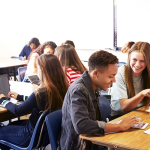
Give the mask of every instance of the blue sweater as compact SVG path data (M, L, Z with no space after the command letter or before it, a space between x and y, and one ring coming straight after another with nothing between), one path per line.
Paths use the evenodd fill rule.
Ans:
M31 52L32 51L29 45L25 45L22 50L20 54L19 53L19 58L21 61L22 57L26 56L26 60L27 59Z
M34 129L37 122L42 112L39 111L45 110L44 109L45 103L44 98L45 100L45 95L44 93L40 93L40 98L39 102L41 107L40 109L38 108L36 99L34 91L25 101L18 105L14 104L11 102L7 100L6 101L6 97L2 97L0 100L0 101L1 104L5 103L5 108L7 109L16 115L21 115L26 112L32 109L33 109L32 113L29 118L29 119L24 126L27 126L28 129L30 125L31 127L32 125L32 129ZM43 129L45 133L44 134L43 141L44 142L41 144L46 146L49 140L48 135L47 129L45 125ZM22 101L23 101L23 97L25 96L22 95L18 95L17 100ZM51 112L56 110L61 108L54 108L50 110L52 111Z
M13 113L18 116L23 114L24 113L33 109L32 113L29 118L29 121L33 128L35 127L36 123L42 112L39 111L42 111L38 108L36 98L34 92L25 100L25 101L18 105L15 104L10 102L6 104L5 108L7 109ZM17 100L22 101L23 101L23 95L18 95Z

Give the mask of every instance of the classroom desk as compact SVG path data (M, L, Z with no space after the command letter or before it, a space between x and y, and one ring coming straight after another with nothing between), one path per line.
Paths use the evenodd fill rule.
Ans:
M145 106L144 106L136 110L131 112L112 121L109 123L117 123L117 121L122 120L124 117L129 116L136 116L137 118L141 118L140 122L142 122L149 123L149 125L145 128L147 129L141 130L143 129L137 129L131 128L128 130L124 132L118 132L110 134L106 134L103 136L82 135L80 135L80 138L84 139L89 140L93 143L99 145L101 145L109 147L110 150L111 148L112 150L113 146L117 146L117 149L126 150L132 149L141 150L150 149L150 136L149 134L145 134L144 131L150 128L150 113L144 111L149 108Z
M14 81L9 81L11 86L10 85L10 90L18 93L19 94L28 96L29 95L32 93L32 87L31 83L27 83ZM15 118L19 117L15 115L6 109L7 108L0 107L0 122L6 121L14 118ZM29 111L23 114L22 115L22 116L28 114L29 114L33 111Z
M20 67L26 65L27 65L28 61L26 60L27 61L22 61L16 58L0 58L0 70L2 68L6 68L7 70L8 78L9 76L9 68L14 68L14 79L16 82L16 67Z

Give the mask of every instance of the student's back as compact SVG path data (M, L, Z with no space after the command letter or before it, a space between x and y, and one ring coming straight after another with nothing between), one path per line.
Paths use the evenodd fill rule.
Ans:
M6 140L22 146L28 146L35 126L38 119L42 112L48 110L53 111L62 107L63 100L69 86L66 77L59 61L57 57L51 54L43 54L38 58L37 62L38 70L38 74L41 80L40 84L29 97L25 100L23 95L19 95L15 92L9 92L8 97L12 97L16 99L21 101L26 100L19 105L16 105L7 100L4 96L5 95L0 95L0 103L7 109L16 115L21 115L26 112L32 109L34 109L33 110L29 118L29 120L24 121L14 122L4 127L0 127L0 140ZM1 149L1 144L0 147Z
M72 45L68 44L64 44L64 45L59 46L55 49L55 53L54 53L59 59L61 63L68 80L69 84L73 83L75 80L76 79L86 70L87 70L85 66L82 63L75 49Z

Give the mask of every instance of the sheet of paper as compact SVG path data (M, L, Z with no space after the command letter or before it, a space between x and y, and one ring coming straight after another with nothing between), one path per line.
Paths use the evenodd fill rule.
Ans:
M14 103L15 104L19 101L13 98L10 98L10 102Z
M150 134L150 129L149 129L145 131L144 132L144 133L149 134Z
M150 108L147 110L144 111L149 112L150 112Z

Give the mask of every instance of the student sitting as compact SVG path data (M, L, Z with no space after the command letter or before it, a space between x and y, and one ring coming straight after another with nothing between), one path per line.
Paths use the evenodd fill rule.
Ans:
M117 124L106 123L102 121L101 116L99 103L98 96L99 96L98 87L102 90L107 90L115 80L115 76L118 69L117 64L118 60L117 57L110 53L101 50L94 53L90 56L89 61L89 72L85 71L79 78L75 80L75 82L71 84L65 96L62 108L62 121L61 132L60 145L59 149L64 150L93 150L98 149L99 146L93 144L89 141L78 138L80 134L92 134L100 136L105 134L107 132L124 131L128 129L134 124L138 122L135 117L127 117L123 119L121 123Z
M35 38L32 38L29 42L29 44L25 45L22 50L20 54L19 53L19 58L20 60L24 60L28 59L28 57L32 51L34 51L40 44L39 39Z
M54 53L59 59L61 63L63 68L64 68L65 73L67 76L67 77L69 84L73 83L75 80L76 79L86 70L87 70L85 66L82 63L75 49L72 45L68 44L63 44L65 45L59 46L55 49L55 53Z
M9 125L0 127L0 140L4 140L12 142L16 144L24 146L28 146L36 123L40 116L43 111L49 110L53 111L62 107L63 100L69 85L68 84L67 79L65 75L61 65L58 59L55 55L51 54L43 54L37 59L38 74L41 80L41 84L40 85L24 102L18 105L11 103L8 99L7 101L3 94L0 95L0 102L8 110L16 115L20 115L32 109L33 109L32 113L29 118L29 120L22 120L10 123ZM24 100L24 96L11 91L11 92L7 95L21 101ZM1 144L0 147L1 149Z
M68 44L72 45L75 49L75 46L74 42L70 40L66 40L65 42L60 45Z
M42 54L46 54L48 53L53 54L55 50L55 49L57 46L54 42L50 41L49 41L47 42L46 42L41 45L35 50L31 53L28 59L29 61L27 67L27 68L23 82L29 82L29 80L27 76L29 74L37 74L37 66L36 61L38 57Z
M122 53L127 53L128 54L131 47L133 47L131 46L135 44L135 42L131 41L127 42L122 48L122 50L121 48Z
M136 42L131 48L128 54L128 56L127 65L123 65L120 67L116 76L116 83L113 84L111 98L111 105L112 111L111 115L113 119L128 112L132 110L148 104L150 96L150 69L150 44L146 42Z

